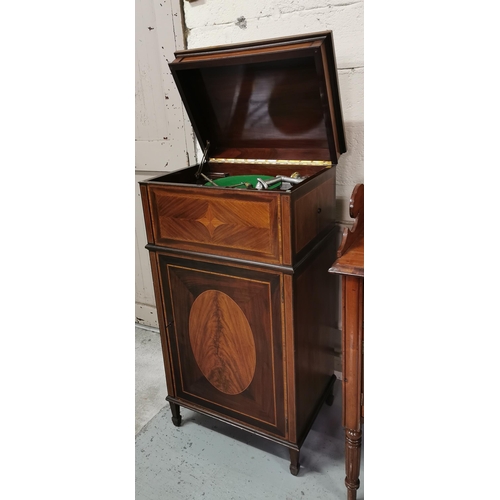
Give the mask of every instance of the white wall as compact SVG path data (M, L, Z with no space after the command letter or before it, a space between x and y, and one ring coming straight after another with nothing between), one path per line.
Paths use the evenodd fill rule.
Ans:
M178 92L168 66L168 61L174 59L174 51L184 48L181 4L179 0L160 2L156 0L136 0L136 49L135 54L136 70L135 90L136 94L135 187L136 206L135 299L136 303L135 312L136 322L144 325L157 327L158 323L150 265L149 254L145 247L147 241L138 182L158 175L167 171L180 169L195 163L194 152L194 138Z
M328 30L333 31L347 146L347 152L340 159L337 169L337 219L343 221L351 221L348 212L348 203L354 186L364 180L363 161L363 110L364 59L363 54L363 1L329 0L279 0L275 1L255 0L239 0L230 2L226 0L180 0L184 9L185 24L187 29L187 48L194 48L314 32Z

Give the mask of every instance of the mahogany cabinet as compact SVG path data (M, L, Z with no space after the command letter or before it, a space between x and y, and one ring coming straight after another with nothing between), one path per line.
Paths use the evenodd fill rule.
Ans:
M140 183L162 343L168 395L175 425L181 425L180 407L186 407L247 430L290 448L292 475L299 471L299 450L323 402L333 401L333 288L327 272L334 251L335 167L341 154L346 152L332 34L325 32L300 36L178 52L170 67L204 155L200 163ZM283 180L270 189L257 189L258 185L226 187L213 184L241 175L295 178L295 183Z

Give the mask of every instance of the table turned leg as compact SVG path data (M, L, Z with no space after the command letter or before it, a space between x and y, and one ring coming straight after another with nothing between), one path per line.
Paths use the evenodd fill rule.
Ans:
M292 475L297 476L300 468L299 458L300 452L300 450L296 450L291 448L289 448L290 456L290 471Z
M172 421L174 425L178 427L181 425L182 417L180 413L180 406L177 404L170 402L170 404L172 415Z
M348 500L355 500L357 490L360 484L359 478L361 454L361 442L363 368L363 280L352 276L343 276L343 333L342 344L343 366L343 384L342 388L343 404L343 415L342 422L345 432L345 459L347 496Z
M356 431L349 429L345 429L345 467L346 473L345 484L347 488L347 500L356 500L356 493L360 483L359 479L361 455L361 431Z

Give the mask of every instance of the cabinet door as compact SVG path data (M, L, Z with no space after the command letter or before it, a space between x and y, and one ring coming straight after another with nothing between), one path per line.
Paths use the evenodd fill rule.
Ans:
M279 436L285 437L284 390L284 377L282 347L283 339L281 316L281 274L258 271L210 263L189 261L160 255L159 260L172 364L174 375L176 397L201 406L206 409Z

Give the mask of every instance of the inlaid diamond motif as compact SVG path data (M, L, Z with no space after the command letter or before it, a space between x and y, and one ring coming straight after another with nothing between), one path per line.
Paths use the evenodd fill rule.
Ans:
M201 223L207 228L209 232L211 237L213 237L213 234L216 228L225 223L218 219L212 212L212 207L209 203L207 210L201 219L195 219Z

